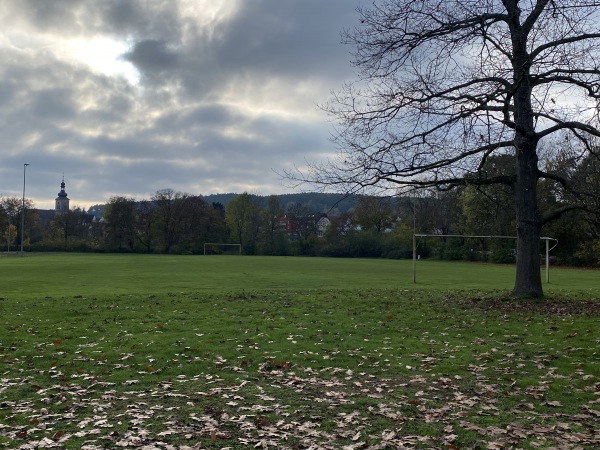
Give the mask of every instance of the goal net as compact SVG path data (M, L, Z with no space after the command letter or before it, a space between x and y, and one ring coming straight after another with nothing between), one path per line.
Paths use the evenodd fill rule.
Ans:
M241 244L219 243L204 243L204 255L241 255L242 247L241 249Z

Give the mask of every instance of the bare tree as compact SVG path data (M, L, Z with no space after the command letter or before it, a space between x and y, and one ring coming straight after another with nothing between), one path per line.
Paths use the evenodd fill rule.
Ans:
M599 137L600 59L600 2L591 0L450 0L382 0L365 9L360 9L360 26L344 35L347 41L355 46L354 63L358 70L358 81L346 85L326 107L340 123L337 136L340 152L337 159L316 166L300 177L313 183L345 190L374 187L393 189L402 185L446 189L465 184L482 185L502 183L511 187L515 201L518 233L517 268L513 294L520 296L543 296L540 271L539 242L541 226L570 209L587 205L563 205L551 211L540 212L537 193L539 180L548 179L569 190L568 180L539 168L539 143L557 133L580 142L587 152L595 151L590 138ZM512 173L490 174L482 169L489 155L510 155L515 159Z

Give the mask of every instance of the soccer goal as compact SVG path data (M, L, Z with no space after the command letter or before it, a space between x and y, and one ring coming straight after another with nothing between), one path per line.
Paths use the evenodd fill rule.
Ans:
M219 243L204 243L204 255L241 255L242 249L241 244Z
M413 283L416 283L416 263L418 258L417 251L417 238L450 238L473 239L483 239L516 240L517 236L499 236L487 235L483 236L461 235L451 235L429 234L413 234ZM549 269L549 252L558 245L558 240L550 237L541 237L540 240L545 241L545 258L546 282L550 284ZM552 241L554 245L550 247Z

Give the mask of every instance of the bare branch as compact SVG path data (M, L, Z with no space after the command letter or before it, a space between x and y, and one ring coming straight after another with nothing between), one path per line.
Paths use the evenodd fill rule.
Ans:
M530 56L533 59L543 52L551 49L555 49L556 47L563 46L567 44L574 43L591 40L591 41L596 40L600 38L600 33L588 33L561 39L555 41L549 42L539 46L531 52Z

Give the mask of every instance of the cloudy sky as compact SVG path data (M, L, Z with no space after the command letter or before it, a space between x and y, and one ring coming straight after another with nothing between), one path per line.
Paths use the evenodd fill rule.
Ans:
M26 174L26 194L38 208L53 208L63 174L72 206L84 207L107 202L112 195L123 195L140 199L149 198L158 190L168 188L194 195L246 191L263 195L290 192L289 184L277 174L295 165L301 166L307 161L320 161L335 150L329 138L333 125L319 107L344 81L354 78L350 60L351 48L340 43L340 33L357 23L356 0L0 0L0 196L22 196L24 163L29 163Z

